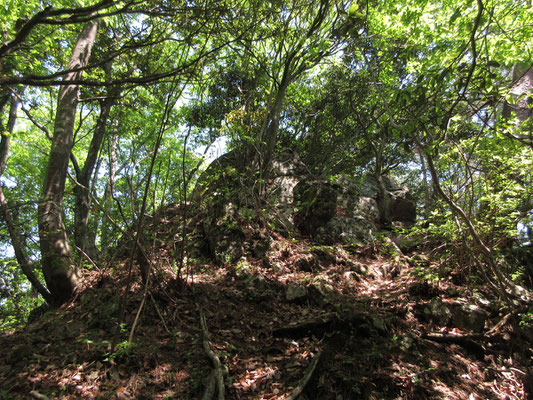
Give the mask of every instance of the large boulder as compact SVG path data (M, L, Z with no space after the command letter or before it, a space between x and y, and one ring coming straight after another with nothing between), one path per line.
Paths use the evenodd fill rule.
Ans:
M381 177L385 193L381 193L383 189L380 189L380 184L374 175L368 174L364 179L360 187L360 193L362 197L370 198L376 201L376 207L378 211L380 220L390 219L390 222L397 222L405 224L413 224L416 220L416 201L411 195L408 187L400 184L395 180L387 176ZM379 210L377 202L383 197L387 197L388 201L380 203L387 208Z
M384 182L387 193L391 198L391 200L388 212L392 222L396 221L403 223L414 223L416 220L416 202L410 193L408 187L400 185L395 181L387 177L383 177Z
M317 229L314 237L318 242L329 245L337 243L353 244L354 245L370 243L373 239L377 228L373 222L360 216L349 216L340 214L336 214L326 225Z
M316 179L301 181L294 188L294 202L296 210L294 216L295 225L302 233L309 236L319 243L330 245L336 243L365 244L371 241L376 228L372 221L376 216L375 201L371 199L362 200L357 198L356 192L349 188L323 180ZM361 207L362 203L366 210Z
M224 201L223 199L217 199L220 201L211 203L207 210L207 214L203 222L203 228L210 255L217 263L234 263L244 255L244 248L245 236L241 226L240 217L238 211L233 203Z
M324 244L344 243L351 244L366 244L372 241L375 233L381 226L385 214L393 221L412 224L416 217L415 203L409 192L408 188L387 177L382 177L380 182L372 175L357 178L342 176L327 179L312 175L294 152L288 150L274 159L269 180L265 182L265 195L261 204L257 204L257 185L252 184L255 175L248 162L251 158L235 150L214 161L202 175L192 197L192 201L197 201L202 204L205 213L202 217L201 227L209 256L219 263L232 262L246 255L261 258L269 251L270 237L256 234L266 226L282 234L292 234L297 230L307 237ZM384 186L389 202L380 201ZM389 209L383 210L383 204L387 204Z
M325 227L337 213L337 200L339 193L339 188L323 180L318 180L310 181L306 180L298 183L293 190L294 202L296 209L294 216L294 220L297 227L304 233L313 236L319 228Z
M380 196L382 196L379 183L374 176L368 175L359 182L355 179L344 176L339 176L333 181L317 178L312 179L308 177L301 179L293 188L293 199L295 208L294 217L295 226L303 233L324 244L342 243L357 244L366 244L373 240L374 234L380 226L381 222L387 218L392 222L407 225L414 223L416 219L416 206L408 188L399 184L391 178L383 177L383 182L389 202L381 202L381 207L386 204L387 209L380 209Z
M296 153L290 151L278 156L272 163L271 178L266 188L266 200L268 204L268 210L271 217L269 222L279 233L289 234L295 230L294 219L295 208L294 199L294 191L296 187L301 181L305 181L309 179L307 169Z
M483 309L477 305L469 303L466 299L457 299L444 301L439 297L434 297L423 310L427 318L440 325L454 327L462 331L479 332L483 331L486 322L488 318L488 313Z

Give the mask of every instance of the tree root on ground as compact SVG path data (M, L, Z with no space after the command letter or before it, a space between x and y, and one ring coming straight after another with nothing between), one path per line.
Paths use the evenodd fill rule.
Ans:
M210 359L214 369L207 379L205 391L202 400L208 400L214 397L215 388L216 388L218 400L224 400L225 395L224 378L224 373L220 359L211 349L209 345L209 334L205 317L201 309L199 312L200 316L200 321L202 332L202 341L203 349L207 357Z
M324 333L330 330L334 322L331 318L328 320L314 320L277 328L272 331L272 335L275 337L300 338L312 335L310 334Z
M470 334L461 334L441 333L433 332L422 335L422 338L425 339L440 343L449 343L460 344L474 340L486 341L490 340L490 337L479 334L474 333Z
M202 400L211 400L214 396L215 392L216 382L214 372L211 372L206 380L205 387L204 395L202 396Z
M320 336L326 333L337 330L356 329L361 334L368 336L372 329L380 330L373 322L369 315L350 313L349 315L339 316L332 316L328 319L315 319L273 329L272 334L275 337L283 337L296 339L313 335Z
M322 352L318 352L315 356L308 367L303 377L296 387L292 391L290 395L285 400L296 400L300 396L312 377L316 369L316 367L320 359Z

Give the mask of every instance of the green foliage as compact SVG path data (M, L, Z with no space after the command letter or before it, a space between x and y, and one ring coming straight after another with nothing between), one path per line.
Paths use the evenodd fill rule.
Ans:
M147 214L164 205L189 199L203 168L201 151L219 137L227 137L230 149L243 149L240 168L228 169L209 186L212 194L233 198L237 194L220 189L225 178L258 192L268 180L254 170L262 161L270 138L275 138L278 151L288 147L298 153L312 173L331 177L341 173L354 177L370 173L380 176L392 174L418 189L414 197L427 208L431 224L426 233L450 242L460 258L473 248L464 221L459 221L448 204L436 201L428 180L429 173L421 158L434 158L437 178L447 195L463 209L484 242L501 258L516 238L516 222L531 223L533 169L530 145L518 139L528 134L532 122L502 117L502 102L516 103L519 99L511 93L513 67L531 64L533 26L528 5L506 0L462 3L413 0L375 3L294 0L269 2L251 1L236 5L229 2L204 2L132 4L112 3L105 6L90 66L83 75L87 85L81 85L72 156L82 168L86 159L105 96L116 93L91 186L93 197L89 225L101 250L112 245L139 215L145 188L149 183ZM57 17L57 23L35 25L21 43L1 59L0 78L26 79L27 88L21 95L24 104L12 135L8 166L2 178L5 193L30 257L38 259L37 210L52 135L60 80L81 26L71 22L73 11ZM9 0L0 7L0 26L5 44L15 38L23 25L44 8L42 2ZM35 303L26 293L30 289L9 261L0 276L19 295L20 311L11 296L3 301L2 312L15 317L4 325L13 326ZM73 194L76 166L70 163L63 205L68 235L73 232L76 207ZM163 134L150 183L148 175L159 131ZM54 10L77 5L57 0L45 3ZM9 239L3 225L0 239L4 245ZM312 205L313 199L304 199L300 207ZM7 113L0 116L3 131ZM107 179L113 169L114 181Z
M119 343L118 343L114 352L112 353L107 353L103 361L111 362L116 360L120 358L124 358L128 356L135 348L136 344L132 342L124 341Z
M14 329L25 325L31 311L42 304L43 300L32 288L30 284L20 270L18 264L13 259L5 258L0 261L0 331Z
M522 329L526 330L530 330L533 326L533 312L529 310L529 312L521 314L521 319L519 323L519 325Z

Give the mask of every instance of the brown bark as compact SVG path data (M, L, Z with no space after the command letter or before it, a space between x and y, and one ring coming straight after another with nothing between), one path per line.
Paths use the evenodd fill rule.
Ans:
M65 184L69 160L73 144L74 125L78 100L79 86L67 82L81 79L81 72L73 72L66 75L64 80L67 84L60 87L54 129L54 134L40 202L38 209L38 220L43 273L49 289L52 294L55 303L60 304L69 299L75 291L77 286L76 270L72 262L72 255L63 219L63 200ZM98 21L91 21L84 26L74 48L69 62L68 70L82 68L87 65L96 36L98 28Z
M533 91L533 65L515 65L513 69L513 84L511 88L511 95L516 102L515 104L504 103L502 112L502 116L506 119L510 119L515 114L517 119L516 124L516 128L513 133L509 133L509 137L519 141L533 149L533 134L531 129L523 128L523 122L530 118L533 114L533 109L529 107L533 101L532 93Z
M89 222L91 205L90 194L91 179L93 175L102 143L105 136L107 123L112 106L115 100L115 94L116 90L111 90L108 97L101 102L100 114L98 119L85 162L82 169L77 176L78 185L74 187L75 203L75 208L74 212L75 216L75 240L76 244L81 251L85 253L93 260L98 260L99 256L99 251L95 243L95 234L91 230Z
M528 65L528 66L515 65L513 69L513 84L511 90L512 97L516 100L516 104L505 103L502 112L502 116L505 118L509 118L512 116L512 112L516 113L516 116L520 122L524 121L533 114L533 110L529 106L532 100L530 96L528 96L533 88L533 66Z

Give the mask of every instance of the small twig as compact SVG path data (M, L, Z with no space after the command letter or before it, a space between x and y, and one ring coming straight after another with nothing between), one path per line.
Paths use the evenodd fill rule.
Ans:
M321 356L322 352L317 353L308 367L302 379L285 400L296 400L300 396L313 375L315 371L316 367Z
M135 317L130 333L128 340L128 342L132 342L135 329L139 319L149 291L150 281L150 269L148 272L147 281L146 281L142 300Z
M149 292L150 297L153 303L157 313L160 318L167 333L171 334L171 332L168 327L165 320L162 315L156 302L151 292Z
M100 269L97 264L93 261L89 255L83 251L80 247L76 246L76 248L89 262L92 266L96 268L96 270L100 271Z
M208 336L209 334L205 317L201 309L199 310L200 318L200 322L202 330L202 334L203 338L202 343L204 351L207 356L211 361L214 368L212 373L214 377L218 394L217 400L224 400L225 393L223 371L221 362L219 358L211 349L209 345L209 340Z

